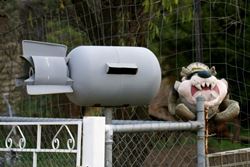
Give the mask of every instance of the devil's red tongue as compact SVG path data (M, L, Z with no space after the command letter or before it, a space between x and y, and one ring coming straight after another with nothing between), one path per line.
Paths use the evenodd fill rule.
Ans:
M210 90L210 88L208 87L203 87L202 90Z
M191 86L191 92L192 96L198 91L199 91L195 86Z
M198 91L200 90L195 87L196 86L191 86L191 92L192 96ZM216 85L212 90L216 92L219 94L220 92L218 86ZM204 91L209 90L211 90L209 87L202 87L203 92Z

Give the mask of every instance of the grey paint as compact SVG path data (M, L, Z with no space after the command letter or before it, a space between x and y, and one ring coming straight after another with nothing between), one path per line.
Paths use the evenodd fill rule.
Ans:
M31 56L38 56L55 57L65 57L66 55L67 50L67 46L60 44L51 43L35 41L27 40L23 40L22 43L23 53L23 57L25 58L32 63Z
M35 69L35 84L38 85L65 85L67 82L67 66L64 58L62 57L48 57L36 56L32 56L32 59L34 63Z
M80 46L71 51L68 56L69 62L70 76L74 81L72 85L74 92L70 94L67 94L70 100L81 106L91 106L95 105L106 106L135 105L141 105L148 104L158 91L160 87L161 79L161 71L159 63L154 54L146 48L138 47L91 46ZM112 66L128 68L138 68L136 75L116 74L107 74L107 66Z
M98 46L80 46L74 49L66 56L67 47L63 45L57 44L33 41L23 41L23 57L30 62L34 72L30 76L25 82L27 86L27 90L28 94L35 95L62 93L66 93L71 101L78 105L85 106L110 106L133 105L141 105L148 104L157 93L160 87L161 79L161 71L159 63L155 55L148 49L141 47Z
M68 68L66 64L66 55L67 47L64 45L49 43L26 40L22 42L23 46L23 57L31 64L33 73L30 73L30 77L24 81L27 86L27 90L28 94L33 95L51 94L62 93L69 93L74 91L71 87L72 80L68 76Z

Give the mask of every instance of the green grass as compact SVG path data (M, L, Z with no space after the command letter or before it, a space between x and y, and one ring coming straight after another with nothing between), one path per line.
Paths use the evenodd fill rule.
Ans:
M215 138L209 138L208 145L209 145L209 149L210 149L216 152L220 151L224 151L237 149L241 149L246 147L246 146L240 143L235 143L230 140L224 139L219 139L219 140Z

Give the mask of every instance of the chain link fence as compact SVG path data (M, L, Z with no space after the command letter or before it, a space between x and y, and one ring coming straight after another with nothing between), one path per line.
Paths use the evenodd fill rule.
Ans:
M197 136L196 132L188 131L146 131L142 132L115 132L113 135L113 166L116 167L141 167L139 166L147 167L151 166L152 167L179 166L196 166L197 162ZM126 120L132 120L126 122L130 124L138 120L144 120L149 123L158 123L150 118L148 114L148 107L126 107L114 109L113 115L113 119Z
M197 137L196 132L180 131L176 132L164 131L147 131L143 132L115 132L113 138L113 167L129 167L131 166L136 167L145 166L143 167L155 166L159 167L164 166L195 166L197 163ZM17 150L12 148L19 148L22 143L20 143L20 139L24 136L26 140L24 149L33 149L37 148L37 142L38 138L37 133L37 125L19 125L22 133L16 128L14 132L10 130L14 127L6 124L6 126L0 126L1 133L0 134L0 148L6 148L6 143L9 138L13 139L13 145L9 150L11 151L0 151L0 163L3 167L7 166L16 167L32 166L34 162L34 154L31 152L24 152L28 150ZM65 166L70 167L76 166L76 154L69 153L58 150L54 152L37 151L37 166L43 166L54 167ZM56 136L60 141L58 149L67 149L67 143L70 136L65 128L60 131L60 125L42 125L41 142L41 149L53 149L53 140ZM77 138L77 127L74 125L67 125L73 135L74 140ZM23 121L22 118L15 118L16 120ZM46 121L46 119L39 119L36 121ZM149 122L157 123L156 121L147 121ZM2 121L5 118L1 118Z
M195 35L193 31L192 4L184 5L174 5L171 12L167 7L155 13L151 11L162 5L160 1L147 1L151 4L145 4L140 1L122 1L112 4L107 3L95 4L88 4L84 3L66 6L64 11L51 11L42 15L35 15L16 27L8 27L8 32L0 34L0 81L0 94L9 93L9 99L17 116L43 117L64 117L78 118L86 114L93 115L103 115L100 108L82 108L73 104L63 95L54 95L34 97L27 96L23 89L15 87L15 79L21 77L25 74L25 64L20 60L21 50L21 40L25 39L46 41L66 44L71 49L80 44L103 45L113 45L146 46L156 53L162 66L163 76L174 75L178 78L181 67L195 60L194 43ZM249 17L249 6L242 6L236 1L201 1L206 9L203 13L204 35L204 50L205 62L216 66L219 71L225 71L226 77L232 86L231 93L234 99L239 101L243 109L239 118L242 123L241 131L243 135L249 136L248 92L249 86L246 76L250 73L247 64L249 60L248 34L249 20L245 19ZM113 158L113 166L187 166L195 166L196 158L196 137L194 132L163 132L114 133ZM38 166L71 166L75 166L75 155L66 153L38 153ZM125 120L150 120L147 107L124 107L115 109L113 115L114 119ZM1 152L0 159L0 166L32 166L32 153L6 152ZM232 143L230 138L223 138L216 136L209 139L210 152L214 152L249 147L249 138L245 139L242 143ZM228 156L220 155L216 158L211 158L211 165L219 166L220 162L230 162L234 164L238 162L249 161L248 153L239 153L239 158L235 153ZM51 126L43 128L42 147L51 147L51 141L59 126ZM28 146L35 147L36 133L35 127L22 126L24 133L27 138ZM5 147L5 140L11 128L7 126L0 126L0 146ZM0 99L0 115L6 115L7 108ZM214 32L212 27L223 24L221 31ZM216 9L223 11L216 16L212 11ZM24 4L23 15L28 14L28 9ZM229 125L229 133L234 133L233 127ZM144 12L144 7L151 10ZM76 130L71 133L76 135ZM240 47L238 43L243 43Z
M141 132L137 133L114 133L113 156L113 166L116 167L142 167L140 166L146 167L153 166L151 167L182 166L187 166L191 167L196 166L197 162L196 143L196 134L189 132Z

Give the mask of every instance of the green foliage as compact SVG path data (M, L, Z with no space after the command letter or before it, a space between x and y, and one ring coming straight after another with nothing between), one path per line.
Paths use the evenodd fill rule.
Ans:
M18 3L16 0L9 0L7 1L0 1L0 15L2 15L7 16L7 17L9 21L9 26L13 28L14 27L15 27L20 24L19 16Z
M25 0L21 1L13 0L9 0L0 2L0 13L6 14L11 20L13 27L21 22L25 22L23 33L27 33L19 38L22 38L46 41L65 44L70 48L83 44L104 45L133 45L149 47L158 57L163 71L163 76L170 75L179 76L179 71L181 67L195 61L195 35L193 17L193 0L139 0L135 1L131 0L123 0L119 1L113 0L51 0ZM219 76L229 80L230 92L235 100L238 100L243 110L247 111L250 87L250 79L246 77L249 75L250 68L249 63L250 59L248 55L250 48L250 26L249 3L243 0L223 1L207 0L209 1L201 1L202 13L202 33L204 63L210 65L215 65ZM75 2L82 3L77 5Z
M178 66L186 65L188 61L192 61L192 54L186 54L186 52L182 52L182 50L190 50L192 47L192 20L193 16L192 5L192 0L179 1L177 0L163 0L158 3L154 3L149 0L145 0L143 4L144 4L144 11L150 14L150 16L153 15L151 20L148 23L148 31L149 31L147 39L149 44L148 46L159 58L161 62L162 71L164 76L169 74L176 75L172 69L174 69Z
M70 48L81 45L82 44L90 44L90 41L87 36L85 32L77 30L72 26L68 24L64 25L66 24L56 21L49 21L47 24L47 31L46 38L48 42L58 43L62 43Z
M153 19L148 22L148 29L150 32L149 40L151 41L160 36L160 30L162 25L165 24L170 24L168 25L174 24L180 22L184 23L185 22L190 22L192 19L192 0L186 0L179 2L179 0L161 0L160 3L156 3L155 1L151 0L146 0L143 2L144 12L149 14L149 16ZM172 32L174 30L168 29Z

